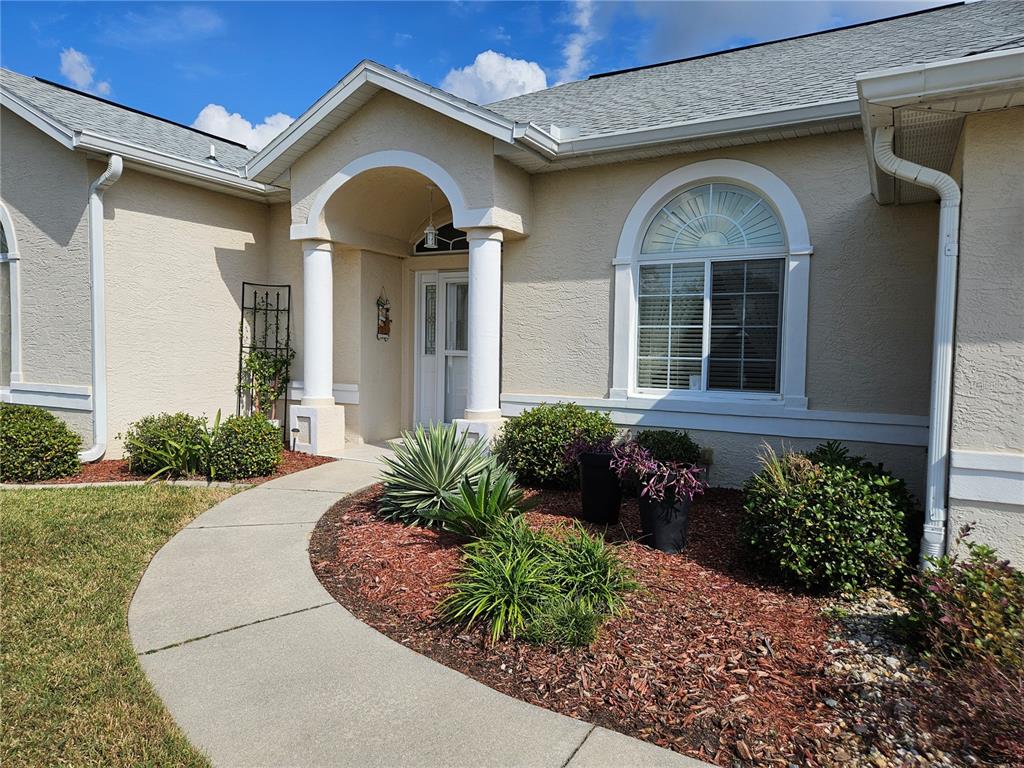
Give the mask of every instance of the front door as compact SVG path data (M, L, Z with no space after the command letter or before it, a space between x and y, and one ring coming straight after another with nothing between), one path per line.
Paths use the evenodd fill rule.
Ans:
M468 276L464 273L420 272L417 278L417 313L415 391L414 397L415 407L414 419L417 424L448 423L464 415L468 382Z

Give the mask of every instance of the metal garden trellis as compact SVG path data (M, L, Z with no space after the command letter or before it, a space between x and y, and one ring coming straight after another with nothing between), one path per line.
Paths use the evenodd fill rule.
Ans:
M288 407L287 386L290 380L290 363L294 354L290 344L291 286L285 285L261 284L242 282L236 414L249 415L258 410L272 420L277 420L282 432L282 440L287 447L287 427ZM259 403L259 391L268 384L258 381L249 363L257 358L271 361L274 365L275 380L271 383L271 388L280 392L280 396L270 403Z

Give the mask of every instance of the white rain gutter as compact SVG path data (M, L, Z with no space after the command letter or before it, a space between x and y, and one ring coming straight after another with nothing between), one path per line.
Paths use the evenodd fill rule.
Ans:
M88 207L88 240L90 259L92 350L92 385L94 436L94 445L78 454L82 462L91 462L102 458L107 448L107 420L106 335L105 318L104 213L103 194L120 179L123 169L123 161L120 155L113 154L109 158L107 169L90 185Z
M946 534L952 376L961 192L957 182L947 174L897 157L893 151L895 128L891 126L876 129L874 137L873 154L878 167L899 179L935 190L940 196L938 251L930 411L929 416L928 457L924 532L921 549L921 558L940 556L945 552Z

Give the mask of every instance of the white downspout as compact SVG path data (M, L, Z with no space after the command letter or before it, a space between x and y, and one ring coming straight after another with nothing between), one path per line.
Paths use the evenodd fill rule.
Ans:
M897 178L935 190L940 196L938 250L932 372L924 533L920 558L939 556L945 552L946 538L948 470L953 357L961 192L955 180L949 175L895 156L893 151L894 127L876 129L874 137L874 157L878 166Z
M123 161L120 155L111 155L106 170L90 185L88 207L88 241L90 257L92 351L92 389L94 432L94 445L78 454L82 462L96 461L104 455L107 447L107 413L106 364L104 237L103 233L104 215L103 196L105 191L118 181L123 171Z

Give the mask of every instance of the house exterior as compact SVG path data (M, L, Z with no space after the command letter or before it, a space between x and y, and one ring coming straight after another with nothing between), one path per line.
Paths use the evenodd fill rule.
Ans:
M608 412L625 428L684 428L713 452L712 482L737 486L755 470L762 443L804 449L835 438L905 478L926 509L922 552L940 553L961 522L977 521L980 537L1024 563L1024 4L988 0L681 61L602 75L489 105L475 105L370 61L361 63L260 152L48 82L3 70L0 132L2 399L47 406L84 435L86 460L120 456L119 433L140 416L161 411L234 412L242 282L289 285L292 293L291 343L295 350L289 426L303 450L336 454L353 442L385 440L418 423L448 421L487 441L505 418L542 402L571 401ZM390 334L379 333L378 300L390 307ZM425 247L427 229L438 230L438 248Z

